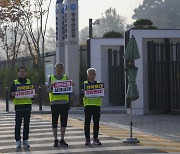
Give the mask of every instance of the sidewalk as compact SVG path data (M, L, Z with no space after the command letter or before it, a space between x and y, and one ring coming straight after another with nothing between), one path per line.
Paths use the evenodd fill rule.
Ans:
M117 114L126 114L126 110L125 107L121 106L105 106L107 107L102 107L102 109L101 113L110 114L112 113ZM51 111L50 106L47 106L43 105L42 107L42 111L39 110L39 105L37 105L33 104L32 107L32 112L34 113L38 112L39 113L50 113ZM84 107L71 107L69 113L72 114L84 114ZM0 112L5 112L6 110L6 104L5 100L0 99ZM12 101L9 101L9 112L14 112L14 107Z
M133 116L133 131L144 132L142 133L150 134L154 136L160 136L160 137L180 142L180 114L153 114L153 115ZM121 128L129 130L129 115L126 114L126 111L124 107L116 106L111 106L109 107L102 107L101 110L101 124L102 124L114 127ZM68 115L72 118L76 118L82 121L84 120L83 107L72 107L69 113L71 113ZM50 106L44 106L42 107L43 111L39 111L39 106L37 105L33 105L32 110L33 113L50 113ZM5 102L4 100L0 100L0 113L5 111ZM11 101L9 109L10 108L9 112L14 112L13 105Z

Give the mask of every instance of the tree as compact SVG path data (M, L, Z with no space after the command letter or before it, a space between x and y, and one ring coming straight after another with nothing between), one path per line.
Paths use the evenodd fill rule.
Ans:
M12 0L14 1L6 0L1 0L0 6L1 12L2 13L3 12L5 17L1 20L4 21L9 20L13 17L13 20L18 20L18 24L20 25L16 26L21 29L23 32L24 38L26 39L26 43L23 44L27 44L30 54L31 55L34 62L34 65L37 70L37 71L39 75L40 69L44 67L44 60L45 44L45 40L47 25L48 18L49 14L49 10L51 2L51 0ZM12 13L16 16L11 17ZM42 81L39 77L38 82ZM10 43L6 43L4 44L8 44Z
M123 35L121 33L113 31L112 31L105 33L103 36L103 38L123 38Z
M100 36L101 38L106 32L113 31L120 32L120 33L124 32L125 28L125 21L126 21L125 17L123 17L117 14L115 7L113 10L110 6L110 8L106 10L104 16L103 14L101 19L100 17L100 25L95 26L95 32L98 37Z
M54 29L50 27L47 31L47 34L45 40L45 52L49 52L56 51L56 33Z
M38 79L38 83L41 83L42 79L40 79L40 70L43 69L44 69L44 61L45 43L45 39L47 27L47 23L49 15L49 11L51 3L51 0L37 0L29 1L31 0L26 0L26 2L23 1L22 3L20 3L19 9L23 10L25 13L25 17L26 17L22 25L21 25L24 31L26 40L28 44L29 50L34 62L34 64L36 67L39 78ZM24 2L26 4L26 7L23 7Z
M0 22L1 20L0 27L0 38L2 42L2 49L4 49L6 56L7 61L8 59L8 67L14 70L15 65L15 59L17 58L20 48L22 41L22 40L24 33L23 33L21 28L20 27L20 22L23 17L23 13L17 9L18 2L16 1L1 1L0 6Z
M142 19L147 19L151 20L154 24L156 26L159 28L167 28L171 29L180 28L180 20L177 19L180 19L180 9L179 11L180 5L179 0L144 0L142 5L141 5L136 9L133 11L135 12L133 16L133 18L137 20Z
M113 31L120 32L120 33L124 32L125 28L125 24L126 20L125 17L118 15L116 9L112 9L111 7L108 9L107 9L100 19L100 25L97 25L93 26L93 37L102 37L106 32ZM81 30L80 35L80 40L86 40L88 37L88 27L85 27L85 28Z
M134 26L133 29L157 29L157 27L154 27L152 21L148 19L139 19L141 20L136 20L138 21L134 22Z
M89 33L89 27L85 27L85 28L81 30L79 35L80 39L79 38L80 43L83 43L87 41L85 40L87 40L89 36L88 37Z

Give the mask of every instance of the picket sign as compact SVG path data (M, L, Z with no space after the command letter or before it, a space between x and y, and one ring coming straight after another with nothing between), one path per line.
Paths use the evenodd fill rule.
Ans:
M84 93L85 97L88 97L90 98L93 97L91 98L96 97L103 97L104 95L104 83L96 83L94 84L85 84L85 88L84 86L85 92Z
M32 89L30 90L16 91L15 94L15 98L33 98L35 94L35 89Z
M63 94L69 94L73 93L73 89L72 80L65 80L61 81L55 81L53 84L53 93L54 95Z

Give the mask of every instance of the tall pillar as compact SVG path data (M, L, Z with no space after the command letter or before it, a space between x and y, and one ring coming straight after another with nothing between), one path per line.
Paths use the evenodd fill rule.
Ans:
M73 102L75 105L79 104L79 78L80 64L80 60L79 41L78 20L78 0L65 0L64 3L65 12L64 13L64 23L65 27L64 31L65 41L65 72L68 76L70 80L71 78L75 84L74 89L74 93L72 98Z
M62 4L63 0L59 1L59 0L56 3L56 63L59 62L65 63L65 51L64 36L64 4Z

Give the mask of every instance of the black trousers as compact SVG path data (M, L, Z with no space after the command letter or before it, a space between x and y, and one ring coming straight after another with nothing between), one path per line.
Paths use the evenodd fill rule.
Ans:
M23 131L23 141L26 140L30 139L29 138L29 127L30 121L31 111L29 110L24 110L20 111L15 111L15 139L16 141L21 140L21 129L22 119L24 124Z
M59 116L60 115L61 128L62 127L67 127L68 114L69 110L69 103L67 104L57 104L51 105L52 119L52 128L57 128Z
M86 139L90 139L90 126L91 118L93 118L93 138L96 139L98 138L99 130L100 113L100 107L98 106L86 106L84 111L85 115L84 130Z

